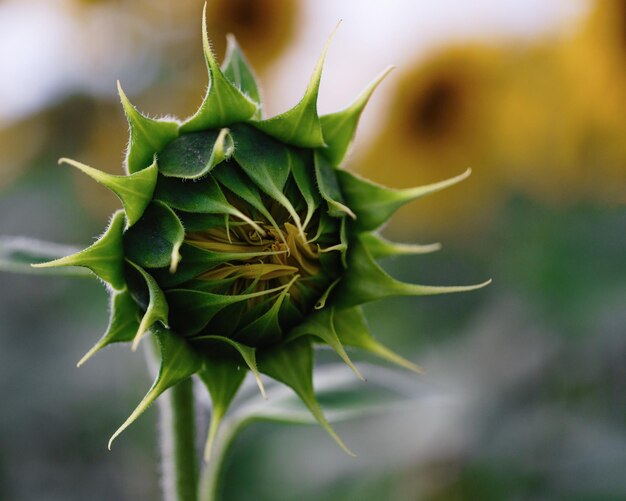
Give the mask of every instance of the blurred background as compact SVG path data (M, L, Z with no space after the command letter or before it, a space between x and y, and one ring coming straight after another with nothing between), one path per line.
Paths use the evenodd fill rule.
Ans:
M358 457L348 458L316 427L254 424L240 436L227 463L224 500L462 500L537 499L626 500L626 62L626 0L534 0L413 2L409 0L208 0L208 22L216 53L222 58L226 33L235 33L261 79L268 116L289 108L301 97L320 50L339 18L344 20L328 53L318 105L322 114L344 107L388 63L397 67L378 90L364 114L347 167L388 186L403 187L440 180L473 168L469 181L402 209L384 234L400 241L445 244L439 253L387 262L386 269L405 280L431 284L475 283L492 276L494 283L486 290L462 295L390 300L366 307L373 332L385 343L425 368L405 406L336 427ZM200 42L201 0L0 0L0 235L22 235L83 246L99 234L119 202L103 188L55 161L64 155L113 173L120 173L128 129L115 91L116 78L139 109L153 116L189 116L200 103L207 82ZM79 370L74 364L107 327L106 293L96 281L0 274L0 500L116 500L159 499L155 436L156 409L147 413L107 452L106 442L151 383L142 357L123 347L111 347Z

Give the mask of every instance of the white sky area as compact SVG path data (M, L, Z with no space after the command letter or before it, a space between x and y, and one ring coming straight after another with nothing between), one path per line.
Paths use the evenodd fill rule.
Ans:
M321 88L319 108L322 113L342 108L380 71L391 63L401 68L428 51L451 41L490 40L529 38L562 31L588 7L587 0L440 0L436 1L398 0L309 0L305 2L305 21L291 48L275 66L272 80L265 83L266 110L270 115L285 110L300 99L319 53L339 19L343 20L329 50ZM155 74L158 63L149 31L140 32L129 25L129 19L115 14L105 6L90 10L90 15L78 20L67 7L71 0L6 0L0 4L0 125L30 113L56 98L74 91L102 94L115 94L115 81L119 78L132 90L148 83ZM381 105L376 96L372 102L373 109Z

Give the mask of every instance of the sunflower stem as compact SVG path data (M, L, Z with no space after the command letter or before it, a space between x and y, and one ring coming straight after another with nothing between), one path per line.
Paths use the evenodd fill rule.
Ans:
M227 419L222 425L220 433L213 446L210 460L204 464L200 480L200 501L219 501L221 497L222 480L224 473L225 460L228 453L244 422L242 421L229 422Z
M162 470L162 480L163 496L165 501L197 501L198 461L196 452L195 433L195 414L192 378L188 378L174 386L159 400L160 406L160 415Z

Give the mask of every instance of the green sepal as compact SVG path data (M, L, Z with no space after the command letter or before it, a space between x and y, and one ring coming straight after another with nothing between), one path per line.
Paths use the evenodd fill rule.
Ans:
M313 365L313 352L310 339L302 337L289 342L280 344L259 352L258 357L259 367L261 372L291 387L305 404L318 422L344 451L349 455L354 456L328 422L315 396L312 377Z
M81 366L97 352L110 344L122 342L129 342L133 340L139 328L139 320L141 313L139 308L127 288L123 290L111 293L110 319L108 327L105 333L97 342L80 360L77 364L77 368Z
M291 287L296 280L295 277L290 283L285 286L279 297L275 299L271 307L261 315L241 329L237 331L236 336L237 340L248 340L250 344L258 344L268 340L280 341L282 337L282 329L279 320L279 314L283 303Z
M176 214L164 203L157 201L152 201L139 221L125 232L124 237L125 256L138 265L145 268L156 268L169 267L170 273L174 273L181 258L179 251L184 239L185 233L182 223Z
M235 139L236 145L234 157L243 170L256 184L260 189L283 206L289 212L298 228L302 231L302 225L299 217L290 201L283 192L291 171L291 165L301 159L299 155L285 145L275 140L247 125L238 125L232 128L232 133Z
M228 130L224 128L219 131L214 130L183 134L168 144L158 156L159 172L164 176L185 179L197 179L206 175L217 165L230 157L234 149L234 144Z
M171 208L188 212L220 214L229 214L247 223L260 233L264 234L263 230L252 220L229 203L215 179L210 175L197 181L189 181L173 178L159 177L155 191L154 198L163 202Z
M328 308L310 315L300 324L290 332L287 339L288 341L306 335L311 335L320 339L332 348L348 366L361 380L365 381L365 379L355 366L346 352L343 344L337 334L333 320L334 314L334 308Z
M229 218L227 214L196 213L177 210L176 213L187 232L204 231L213 228L220 228L225 226L226 219ZM238 223L231 222L230 225L233 226Z
M259 105L257 113L253 118L260 118L261 108L261 98L259 89L254 72L236 40L234 34L227 34L227 46L226 53L222 67L222 71L225 77L231 81L238 89Z
M227 345L235 350L244 362L253 375L263 398L267 400L267 397L263 383L261 379L256 360L256 349L245 345L227 337L214 335L208 335L194 338L194 341L203 341L216 342L223 345Z
M215 169L212 174L221 184L233 193L248 203L269 221L272 226L280 233L280 228L262 200L261 195L253 183L250 183L248 179L237 165L233 163L227 163Z
M210 460L212 448L214 441L222 421L232 401L246 376L246 371L241 369L233 360L221 356L208 354L204 356L205 360L204 366L198 373L198 375L208 389L212 401L210 422L203 455L206 462Z
M234 295L228 294L217 294L195 290L181 289L175 289L167 291L167 298L172 310L172 324L175 329L186 335L192 335L201 331L219 311L229 305L279 291L285 287L279 287L258 292Z
M167 329L169 320L169 306L167 301L165 295L153 277L142 268L129 260L126 262L140 274L147 288L148 294L148 305L133 339L132 350L135 351L144 334L155 324L159 321Z
M46 268L70 266L78 266L87 268L117 291L125 288L124 265L123 233L126 219L123 211L119 210L113 214L110 224L101 237L91 246L75 254L44 263L32 264L33 268Z
M423 245L392 242L386 239L377 233L372 232L359 234L359 238L374 259L379 259L402 255L410 255L425 254L435 252L441 249L441 243L436 243Z
M84 268L33 268L32 264L48 261L79 252L80 249L60 244L22 237L0 237L0 271L9 272L48 275L58 275L74 277L94 277L93 273Z
M109 450L114 439L136 420L161 394L171 387L190 377L201 369L203 362L199 355L188 343L184 338L166 329L158 327L153 329L160 349L161 361L159 372L152 386L135 410L110 438L108 445Z
M122 105L130 127L130 136L126 158L126 162L128 173L132 174L140 171L152 164L155 154L159 153L167 144L179 135L179 123L172 121L150 119L142 114L132 105L123 91L119 81L117 85Z
M86 174L99 183L110 189L121 201L126 213L128 226L134 225L141 217L152 198L156 184L158 172L156 162L154 162L148 167L127 176L120 176L112 175L71 159L65 158L60 158L59 164L65 163L74 167Z
M413 363L390 350L379 342L370 332L364 315L360 307L347 309L337 310L334 317L334 323L338 338L344 345L361 349L379 357L392 363L417 373L421 373L422 369Z
M360 231L370 231L378 228L388 221L393 214L401 207L409 202L454 185L467 178L471 173L471 169L467 169L463 174L437 183L406 189L396 189L388 188L365 179L343 170L337 171L337 176L339 180L342 192L348 204L354 211L357 217L355 228Z
M215 128L219 128L250 119L257 114L258 106L222 73L213 53L208 38L206 20L206 3L203 12L202 29L203 51L208 70L209 84L205 97L197 112L180 126L182 132L192 132Z
M324 308L329 296L331 293L341 280L341 277L333 281L324 291L320 297L315 304L314 309L319 310Z
M356 220L355 214L344 202L336 170L320 152L316 151L314 155L315 173L318 186L321 195L328 204L328 213L334 217L342 217L347 215Z
M336 28L329 38L317 62L303 98L290 110L266 120L251 122L255 127L269 135L285 143L305 148L318 148L326 146L320 120L317 110L317 102L323 66L327 51L334 35Z
M334 166L339 166L343 160L355 134L362 111L368 102L375 89L390 72L395 67L389 66L366 87L353 103L343 110L320 117L321 125L323 134L327 147L321 150L323 153Z
M365 246L357 237L351 243L348 255L348 267L343 278L335 291L333 304L342 309L393 296L415 296L434 295L469 291L481 288L489 284L491 280L476 285L464 286L431 286L405 283L391 277L377 264Z
M314 179L314 169L312 165L308 164L307 159L311 160L309 155L304 159L302 154L295 154L296 161L292 162L291 167L292 174L299 191L306 202L307 212L303 224L305 229L319 206L321 201L319 194L315 186Z

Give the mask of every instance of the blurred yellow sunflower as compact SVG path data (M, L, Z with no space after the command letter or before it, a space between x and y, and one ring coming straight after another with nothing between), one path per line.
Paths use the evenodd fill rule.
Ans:
M234 34L250 62L257 71L261 72L281 54L289 45L295 35L299 9L301 5L297 0L213 0L208 3L207 19L209 32L218 58L222 58L224 54L226 45L226 36L230 33Z
M353 167L371 179L397 187L429 183L458 174L468 167L473 167L472 179L458 187L454 203L433 197L401 210L392 226L393 231L408 228L434 236L449 231L472 231L491 217L500 197L497 188L500 176L496 160L497 153L493 139L494 96L506 73L503 69L505 62L504 55L498 50L477 45L450 48L409 68L399 76L392 100L385 113L377 136L365 153L354 159Z
M560 57L575 103L584 119L583 135L580 140L584 146L587 190L586 194L595 199L612 203L616 202L626 203L626 2L622 0L597 0L575 36L561 47Z
M626 3L622 0L599 0L579 29L555 43L550 41L530 48L517 58L517 64L511 67L511 82L503 89L496 119L499 146L504 147L502 166L512 187L545 202L554 203L575 203L583 200L611 204L626 201Z

